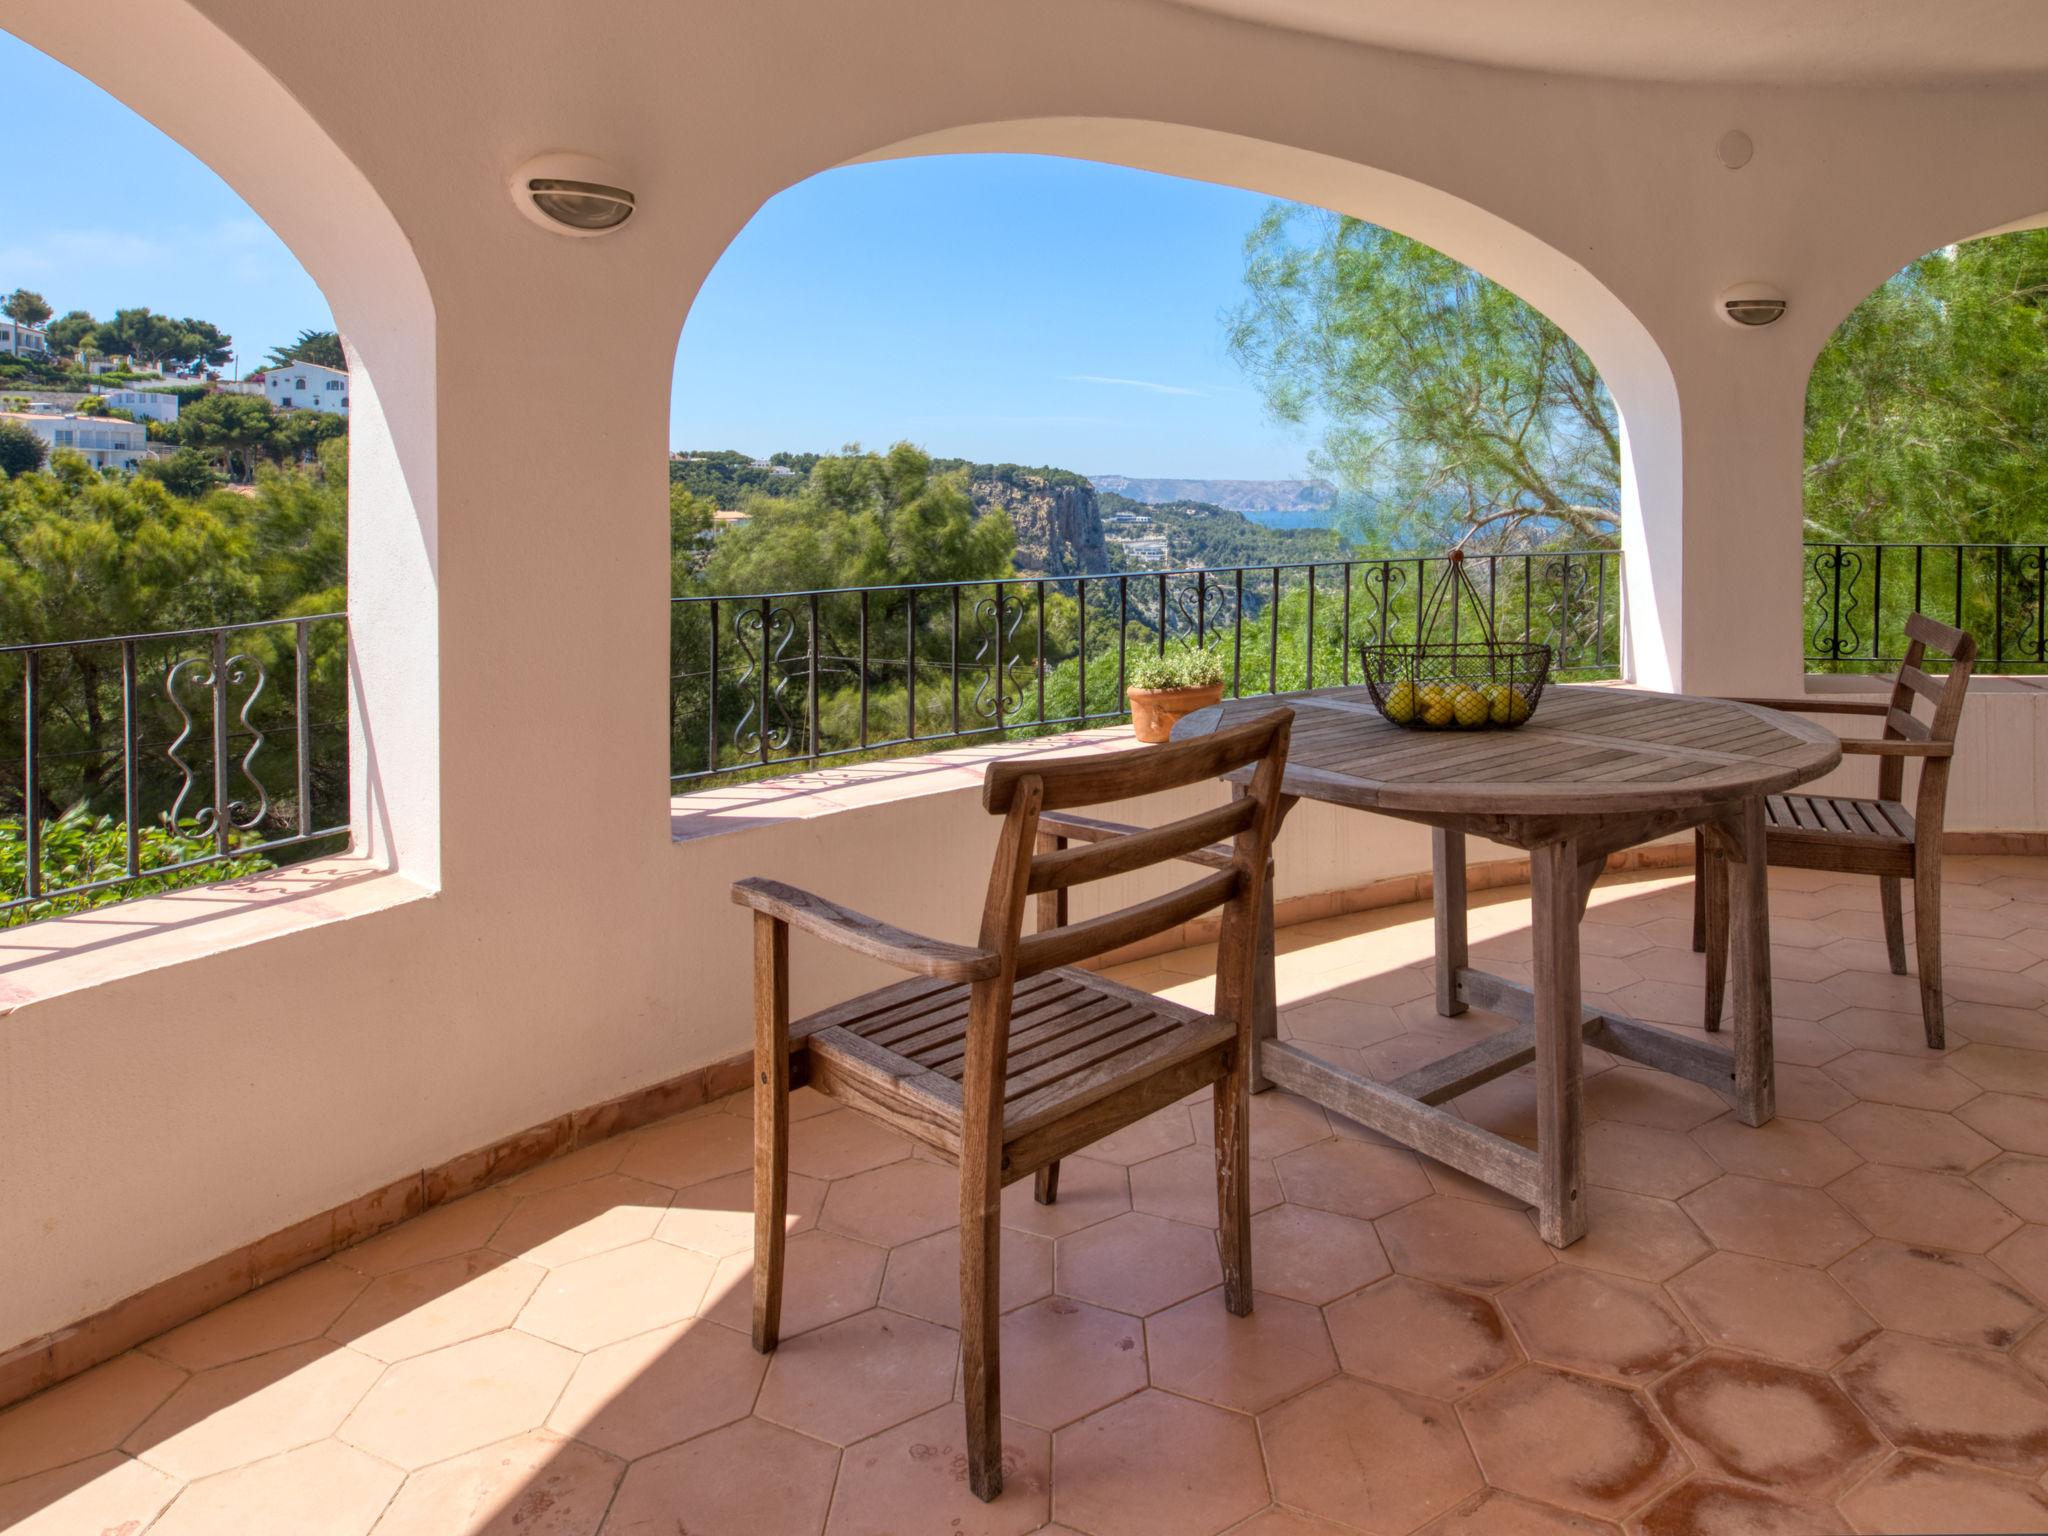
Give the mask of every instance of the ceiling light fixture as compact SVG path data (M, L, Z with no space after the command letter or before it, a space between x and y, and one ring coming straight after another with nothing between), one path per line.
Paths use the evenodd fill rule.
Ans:
M512 176L509 187L516 205L530 220L555 233L586 238L607 233L622 227L636 212L635 194L618 183L623 179L610 167L587 156L555 153L531 159Z

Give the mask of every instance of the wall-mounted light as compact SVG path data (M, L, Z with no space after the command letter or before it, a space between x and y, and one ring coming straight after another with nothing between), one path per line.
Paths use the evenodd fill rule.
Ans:
M590 157L564 153L552 153L533 158L515 172L509 183L515 205L532 221L558 234L586 237L608 233L622 227L635 212L635 194L620 184L623 178L614 169Z
M1734 285L1721 296L1716 310L1727 323L1746 328L1769 326L1782 318L1787 308L1787 301L1782 292L1767 284L1748 282Z

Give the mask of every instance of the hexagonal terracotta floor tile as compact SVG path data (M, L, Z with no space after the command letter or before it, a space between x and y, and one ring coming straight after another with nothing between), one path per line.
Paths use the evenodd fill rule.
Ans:
M1884 1332L1836 1373L1846 1389L1897 1447L2037 1476L2048 1464L2048 1388L2003 1356Z
M262 1532L266 1536L361 1536L373 1527L405 1475L362 1451L328 1439L206 1478L186 1488L172 1508L150 1529L165 1536L218 1536L224 1532Z
M1688 1131L1725 1113L1728 1105L1711 1089L1653 1070L1631 1067L1623 1067L1600 1074L1586 1083L1585 1108L1589 1120L1607 1119L1667 1130Z
M1247 1413L1259 1413L1338 1371L1337 1361L1321 1312L1315 1307L1270 1294L1256 1295L1251 1315L1236 1318L1226 1308L1221 1288L1151 1316L1145 1323L1151 1384L1169 1391Z
M1863 1157L1873 1162L1944 1172L1967 1173L1995 1156L1997 1147L1948 1113L1887 1103L1865 1102L1854 1105L1829 1121L1827 1126Z
M1906 1532L1980 1531L2030 1532L2048 1530L2048 1501L2037 1488L2021 1480L1910 1454L1893 1459L1840 1502L1841 1510L1863 1531Z
M479 1250L387 1274L373 1281L328 1330L328 1336L388 1364L510 1326L547 1272L538 1266L488 1250Z
M1330 1120L1319 1106L1296 1095L1278 1089L1252 1096L1250 1120L1250 1153L1255 1157L1273 1159L1332 1135ZM1198 1144L1214 1145L1213 1115L1203 1106L1195 1108L1190 1119Z
M375 1536L581 1536L594 1536L625 1470L623 1463L590 1447L547 1430L535 1430L412 1473L375 1528Z
M1319 1142L1289 1153L1275 1162L1288 1201L1368 1221L1431 1194L1432 1188L1413 1152L1349 1138Z
M1586 1190L1587 1232L1582 1239L1557 1253L1560 1260L1569 1265L1589 1267L1652 1281L1662 1280L1685 1269L1710 1251L1710 1244L1682 1208L1671 1201L1594 1185Z
M1955 1111L1956 1117L2002 1148L2031 1155L2048 1156L2048 1099L1999 1093L1984 1093Z
M620 1485L604 1527L608 1536L676 1536L676 1532L744 1532L748 1536L817 1536L827 1515L840 1454L835 1448L752 1417L634 1463Z
M113 1451L0 1486L0 1527L15 1536L75 1536L81 1532L139 1532L149 1525L182 1488L179 1479Z
M1054 1518L1097 1536L1213 1536L1262 1508L1270 1498L1253 1419L1155 1390L1146 1390L1059 1431L1053 1441L1058 1476L1053 1498Z
M1802 1120L1823 1121L1855 1102L1855 1095L1817 1068L1779 1061L1775 1069L1776 1105L1779 1116Z
M958 1407L948 1405L845 1450L825 1536L900 1536L907 1516L949 1536L1025 1536L1042 1528L1050 1504L1050 1436L1045 1432L1007 1419L1003 1424L1001 1454L1002 1494L985 1504L968 1487L964 1419Z
M148 1342L143 1350L191 1372L201 1370L320 1337L370 1282L361 1272L331 1261L312 1265L246 1294Z
M1063 1427L1145 1386L1147 1367L1143 1324L1139 1319L1057 1295L1017 1309L1003 1319L1001 1337L1002 1394L1004 1415L1048 1429Z
M1985 1089L2004 1093L2048 1097L2048 1052L2005 1046L1973 1043L1951 1053L1948 1065Z
M313 1341L203 1372L188 1379L123 1442L122 1449L177 1477L193 1480L330 1436L377 1382L383 1367L366 1356L325 1341Z
M1357 1048L1373 1045L1403 1032L1404 1024L1391 1006L1332 996L1287 1008L1281 1016L1282 1036L1322 1045Z
M783 1340L774 1354L756 1404L756 1415L832 1444L847 1445L894 1426L951 1399L960 1342L957 1332L877 1308L801 1336Z
M1883 1326L1947 1342L2000 1349L2010 1346L2040 1319L2042 1313L1993 1263L1979 1256L1908 1247L1878 1239L1833 1265L1831 1272Z
M1644 1536L1834 1536L1848 1529L1835 1510L1825 1504L1799 1500L1779 1492L1696 1476L1663 1496L1630 1527Z
M1853 1051L1830 1062L1821 1070L1860 1099L1941 1112L1953 1111L1979 1094L1978 1086L1937 1059L1922 1059L1882 1052Z
M1969 1252L1985 1252L2020 1228L2020 1220L1967 1180L1959 1176L1872 1163L1859 1168L1829 1187L1829 1192L1876 1234L1906 1243Z
M1730 1115L1693 1131L1694 1138L1728 1173L1820 1187L1856 1166L1863 1158L1837 1137L1829 1126L1780 1116L1761 1127L1750 1127Z
M1061 1294L1142 1317L1221 1283L1222 1273L1215 1234L1205 1229L1129 1211L1057 1241L1055 1255L1055 1287Z
M645 1239L653 1233L672 1197L670 1190L642 1180L615 1174L523 1197L488 1242L489 1248L545 1266L564 1264ZM727 1124L731 1117L715 1117Z
M2048 1305L2048 1226L2027 1224L1988 1251L1988 1257L2030 1293L2037 1303Z
M1326 1309L1326 1321L1344 1371L1405 1390L1453 1400L1520 1362L1522 1356L1494 1303L1485 1298L1403 1275L1395 1275Z
M1252 1220L1252 1272L1255 1289L1314 1305L1325 1304L1384 1277L1391 1271L1371 1223L1289 1203L1258 1214Z
M713 1276L715 1263L706 1256L651 1239L556 1268L547 1275L519 1315L517 1325L522 1331L583 1352L686 1319L695 1313Z
M1192 1145L1128 1167L1132 1209L1194 1225L1219 1226L1216 1163L1213 1147ZM1252 1210L1264 1210L1280 1202L1284 1195L1272 1160L1252 1158L1250 1188Z
M1686 1134L1618 1121L1595 1121L1586 1127L1588 1181L1638 1194L1674 1200L1718 1176L1720 1167Z
M1500 1289L1549 1266L1553 1256L1521 1211L1444 1196L1432 1196L1384 1217L1375 1225L1394 1267L1402 1272L1464 1288L1485 1291Z
M1002 1196L1002 1221L1006 1227L1056 1239L1103 1221L1131 1209L1130 1178L1125 1167L1084 1157L1071 1157L1063 1160L1056 1203L1042 1206L1034 1197L1034 1180L1024 1179L1005 1187Z
M1456 1507L1481 1487L1482 1479L1458 1426L1453 1410L1442 1402L1343 1376L1281 1405L1259 1419L1277 1500L1349 1526L1376 1531L1408 1531Z
M0 1414L0 1486L115 1449L187 1379L183 1371L151 1356L129 1352L46 1390Z
M1599 1518L1614 1517L1643 1504L1684 1475L1687 1463L1634 1392L1545 1366L1531 1364L1481 1389L1461 1403L1457 1409L1489 1483L1523 1496Z
M856 1112L842 1112L817 1116L791 1125L789 1163L792 1173L827 1181L862 1172L908 1157L913 1149L911 1141L868 1115Z
M375 1276L484 1247L518 1202L506 1187L493 1187L428 1210L358 1244L340 1251L334 1260L367 1275Z
M752 1127L745 1118L716 1113L691 1115L669 1121L641 1132L618 1170L628 1177L677 1189L752 1168Z
M1884 1444L1852 1401L1825 1375L1748 1357L1715 1352L1688 1363L1655 1386L1654 1398L1696 1459L1709 1471L1768 1487L1777 1492L1817 1496L1848 1483L1885 1454Z
M868 1309L877 1302L889 1253L879 1247L813 1229L789 1239L786 1245L781 1316L781 1337L789 1338ZM753 1254L740 1253L719 1262L698 1310L699 1315L739 1331L751 1332Z
M654 1231L655 1238L719 1259L752 1251L754 1236L752 1174L748 1172L726 1176L679 1190ZM785 1233L794 1234L813 1227L828 1187L823 1181L793 1174L789 1178Z
M959 1178L955 1169L919 1159L906 1159L832 1182L818 1217L819 1228L883 1247L893 1247L959 1224L960 1214Z
M1973 1171L1972 1180L2013 1213L2030 1222L2048 1222L2048 1159L2004 1153Z
M630 1461L749 1415L771 1358L755 1352L748 1338L716 1324L694 1320L593 1350L579 1363L547 1421L551 1428Z
M1657 1287L1592 1270L1559 1265L1501 1293L1499 1302L1532 1359L1633 1384L1661 1375L1700 1350L1700 1340Z
M1728 1175L1684 1197L1678 1204L1718 1248L1822 1268L1867 1240L1868 1231L1826 1191L1733 1175Z
M1715 1253L1666 1285L1708 1341L1803 1366L1825 1370L1854 1351L1878 1331L1877 1322L1829 1275L1813 1268L1736 1253Z
M949 1327L958 1328L960 1311L960 1256L958 1231L956 1227L898 1247L890 1252L881 1295L882 1306ZM1053 1287L1053 1241L1028 1232L1004 1231L1000 1241L1000 1306L1005 1312L1048 1295Z
M338 1438L402 1467L417 1468L540 1427L578 1363L574 1352L511 1329L474 1339L390 1367L341 1426Z

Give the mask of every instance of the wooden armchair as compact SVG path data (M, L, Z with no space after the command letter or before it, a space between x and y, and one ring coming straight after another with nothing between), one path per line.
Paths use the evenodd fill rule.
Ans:
M767 1353L778 1341L784 1249L790 1088L802 1082L927 1144L960 1169L961 1317L970 1487L984 1501L1000 1493L999 1295L1000 1189L1206 1085L1213 1085L1225 1306L1239 1316L1251 1311L1248 1109L1259 922L1292 716L1284 709L1197 741L1078 761L1014 761L991 766L984 781L984 808L1003 819L977 945L949 944L907 932L776 881L750 878L733 885L733 900L755 910L755 1192L754 1347ZM1222 908L1215 1013L1198 1013L1073 967L1080 962ZM1200 783L1256 763L1250 790L1228 804L1155 828L1036 854L1041 816ZM1224 866L1173 892L1057 930L1021 935L1026 900L1207 850L1220 839L1231 840ZM914 978L790 1022L787 936L791 926L912 973ZM1057 1197L1050 1176L1039 1185L1041 1199Z
M1940 882L1943 820L1954 741L1978 646L1969 634L1916 613L1904 623L1909 646L1887 703L1820 696L1791 700L1755 699L1744 701L1795 712L1872 716L1885 720L1883 736L1876 740L1843 740L1844 754L1878 757L1876 799L1812 795L1773 795L1766 803L1768 864L1877 876L1886 944L1893 974L1907 974L1901 880L1913 881L1915 938L1924 1029L1928 1047L1940 1050L1946 1038L1941 976ZM1694 947L1707 953L1706 1029L1718 1029L1725 982L1728 916L1726 872L1711 840L1696 832ZM1907 757L1918 757L1923 763L1913 810L1903 805L1904 766ZM1946 676L1930 675L1921 665L1930 646L1953 658ZM1916 698L1929 701L1932 720L1924 722L1913 713Z

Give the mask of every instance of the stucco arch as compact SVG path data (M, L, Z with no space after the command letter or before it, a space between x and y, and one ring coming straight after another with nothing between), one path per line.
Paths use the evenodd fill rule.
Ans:
M1683 482L1678 393L1671 369L1651 332L1623 301L1581 264L1537 235L1465 198L1407 176L1298 146L1180 123L1131 118L1043 117L965 124L888 143L840 162L847 165L934 155L1032 154L1095 162L1227 185L1356 216L1424 242L1512 290L1551 318L1587 351L1611 389L1622 424L1622 507L1627 625L1631 640L1653 640L1661 633L1660 610L1676 602L1675 572L1661 604L1657 574L1651 571L1640 523L1646 504L1677 517ZM1666 682L1662 645L1628 645L1631 671L1654 685Z
M437 488L434 304L406 233L365 176L276 77L185 0L163 0L124 9L116 26L105 15L40 0L16 0L5 18L11 31L115 96L218 173L280 237L327 297L351 357L349 557L352 670L352 820L359 849L431 885L438 877L437 610L435 579ZM221 99L239 103L234 114L218 110ZM396 757L380 746L402 742Z

